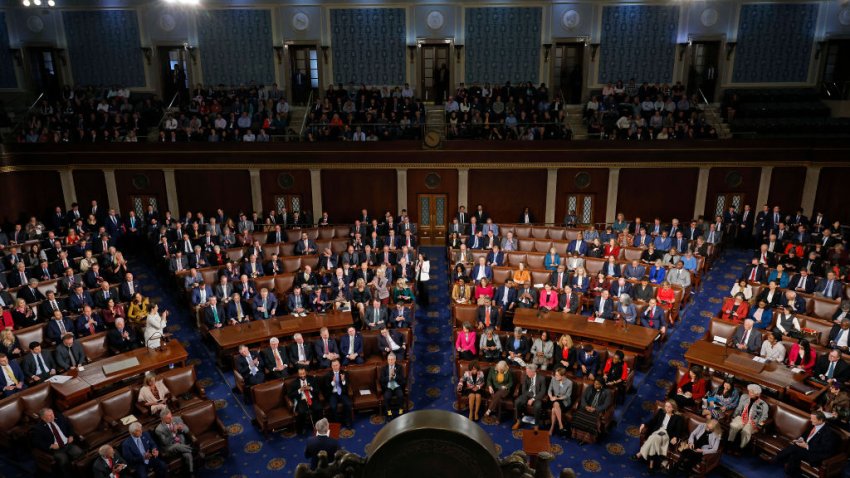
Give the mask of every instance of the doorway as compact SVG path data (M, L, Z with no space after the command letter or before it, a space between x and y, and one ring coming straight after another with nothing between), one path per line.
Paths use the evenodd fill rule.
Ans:
M448 199L446 194L419 194L417 200L418 222L418 232L420 244L425 245L437 246L445 244L445 238L447 231L447 211Z
M826 58L822 78L829 94L829 99L850 99L850 39L833 39L828 42L826 49Z
M449 45L444 43L425 43L421 45L420 65L421 77L419 88L418 97L425 101L433 101L437 104L441 104L445 99L447 95L451 94L449 86L450 82L449 66L451 62L449 60Z
M711 103L715 100L717 86L718 70L721 41L694 41L690 49L690 64L688 72L688 76L687 87L689 95L702 91L702 94L707 102Z
M594 223L594 214L595 194L568 193L567 198L567 205L566 209L568 214L574 213L576 217L576 225L589 225Z
M304 46L294 45L289 46L290 71L292 72L292 98L293 104L299 105L306 104L309 97L310 92L314 92L314 100L317 99L316 94L319 88L320 81L319 60L317 47L314 45L306 45Z
M174 103L188 103L189 82L187 64L187 54L184 46L159 46L157 50L160 66L161 86L162 98L168 105L176 94L179 94L179 99Z
M565 42L555 44L554 50L551 86L550 91L561 94L565 104L583 104L584 53L586 48L584 42Z
M29 61L29 65L31 84L34 91L44 93L47 99L54 101L58 99L61 93L62 84L60 68L57 62L58 56L55 49L47 47L31 47L26 50Z

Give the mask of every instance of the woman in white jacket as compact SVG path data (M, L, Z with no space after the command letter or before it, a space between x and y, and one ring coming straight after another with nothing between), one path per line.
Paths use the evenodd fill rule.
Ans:
M419 253L416 268L417 301L417 303L423 307L427 307L429 303L427 287L428 287L428 282L430 278L429 271L430 273L430 262L424 253Z
M144 339L148 347L152 349L160 346L162 336L167 326L167 321L168 311L164 310L160 316L158 310L158 305L153 305L151 309L150 313L147 317L146 324L144 331Z

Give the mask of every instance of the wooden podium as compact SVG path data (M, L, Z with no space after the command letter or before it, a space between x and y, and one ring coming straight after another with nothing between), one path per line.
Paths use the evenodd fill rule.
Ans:
M522 438L523 450L530 458L530 464L533 468L536 463L537 455L543 452L549 452L551 448L550 435L548 431L542 431L524 430Z

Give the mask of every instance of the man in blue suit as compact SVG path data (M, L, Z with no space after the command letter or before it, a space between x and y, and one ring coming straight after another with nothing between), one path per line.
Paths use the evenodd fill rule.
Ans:
M335 340L335 339L329 337L329 333L327 327L322 327L320 330L320 338L316 339L313 344L314 352L318 367L324 369L330 367L333 360L339 359L339 349Z
M262 288L257 296L253 299L254 305L254 320L261 320L275 317L277 314L278 301L273 293L270 293L267 288Z
M667 230L662 231L661 235L655 237L654 241L655 249L662 250L666 251L670 249L671 245L671 240L667 234Z
M571 255L573 252L577 252L581 256L585 256L587 251L587 245L586 241L584 241L582 232L578 232L576 239L570 242L567 249L567 253Z
M340 352L342 363L343 365L356 364L362 364L364 360L363 351L363 342L362 335L358 333L354 327L349 327L347 330L347 334L341 337L340 342Z
M16 361L10 361L6 354L0 353L0 386L2 386L3 397L7 397L26 388L24 375L22 370Z
M295 245L295 251L296 255L308 255L317 253L317 247L314 241L308 239L307 233L302 233L301 238Z
M517 293L513 280L509 279L506 284L501 285L496 289L495 294L491 302L493 306L501 308L502 315L512 314L515 307L516 307Z
M73 333L75 329L73 322L68 318L63 316L61 311L58 310L53 312L51 320L48 321L45 335L48 340L54 344L58 344L66 333Z
M684 237L683 231L678 231L675 236L672 240L672 247L675 247L679 253L684 253L688 248L688 239Z
M201 281L196 288L192 289L192 299L191 297L192 305L195 307L206 304L209 299L214 296L214 294L210 286L203 281Z
M665 312L657 303L656 298L649 299L648 305L640 317L640 325L658 330L664 335L666 332L666 326L664 323L664 318Z
M612 297L619 297L625 294L631 296L632 294L632 286L625 278L621 277L617 281L612 284L610 288L610 293Z
M476 234L468 238L467 243L469 249L474 250L478 250L483 249L484 245L483 233L479 230Z
M653 241L653 237L646 233L646 229L641 229L639 234L634 236L632 245L635 247L648 247L651 242Z
M401 301L396 304L397 307L391 311L388 324L390 324L396 328L406 328L410 327L411 321L411 313L409 308L405 307Z
M486 265L486 257L479 257L479 263L473 267L471 275L471 279L477 283L483 278L485 278L492 282L493 278L493 273L492 268Z
M634 279L639 280L643 278L646 274L646 270L645 266L641 265L638 260L633 260L630 264L625 267L623 271L623 277L627 279Z
M153 469L157 478L163 478L168 476L168 466L160 457L160 453L155 443L147 432L144 432L141 423L135 422L129 425L130 436L123 441L121 454L137 478L147 478L149 469Z
M829 271L826 278L821 280L816 289L816 294L828 299L837 299L841 297L841 285L840 281L836 280L834 271Z
M505 254L500 249L499 245L494 245L491 251L487 254L486 261L487 265L492 266L505 266Z
M296 285L293 289L293 293L287 298L287 307L293 316L299 316L304 317L309 309L309 297L303 294L300 286ZM255 302L261 298L259 297L255 298Z
M596 297L593 304L592 316L596 318L611 319L613 316L613 301L610 297L610 294L608 290L603 290L600 296Z

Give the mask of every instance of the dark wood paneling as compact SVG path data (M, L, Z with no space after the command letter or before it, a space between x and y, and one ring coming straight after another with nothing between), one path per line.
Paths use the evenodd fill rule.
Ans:
M629 220L639 215L644 222L650 222L656 215L666 222L675 217L684 222L690 219L694 212L695 194L699 172L698 168L643 169L627 168L620 171L618 187L617 212L622 212Z
M4 174L0 174L0 197L2 197L2 207L0 207L0 223L7 225L18 222L23 223L34 215L40 219L48 216L56 206L62 206L64 211L64 197L59 173L55 171L18 171ZM4 230L9 231L8 227Z
M495 222L509 223L516 221L524 207L529 207L536 217L541 218L545 215L547 170L475 170L469 171L468 204L465 205L468 212L474 212L478 204L482 204L485 210Z
M262 204L264 212L275 208L275 197L282 195L300 195L302 203L301 211L306 212L312 217L312 195L310 170L260 170L260 176L262 195ZM280 184L279 177L285 173L291 176L293 181L291 186L285 189Z
M132 196L155 196L157 200L158 211L162 216L168 209L168 201L164 177L164 173L160 170L116 170L115 174L120 206L122 211L126 212L133 209Z
M389 169L370 169L368 170L324 170L321 175L322 203L324 210L328 212L331 222L348 224L353 222L361 209L366 208L370 216L383 216L384 211L388 210L397 215L397 175L395 170Z
M104 174L102 170L74 170L72 173L76 194L75 201L88 207L92 200L96 200L100 206L110 208L117 205L108 204L108 194L107 194Z
M850 169L846 168L838 168L826 167L821 170L815 203L815 210L823 212L829 221L839 220L843 223L850 221L850 195L847 194L847 185L850 184ZM812 216L811 212L806 211L806 214Z
M768 195L768 203L771 207L778 205L782 211L789 213L794 213L801 205L802 195L802 191L805 180L806 171L806 167L774 167L772 171L769 194ZM761 211L761 205L756 205L753 200L752 204L757 211ZM812 216L812 211L805 211L804 214L808 216Z
M607 205L607 194L609 173L607 168L590 168L588 169L560 169L558 172L556 198L555 219L556 223L561 223L568 212L567 207L567 196L571 194L594 194L593 222L598 223L605 222L605 217ZM590 175L590 184L582 188L576 184L577 174L586 173ZM543 216L535 212L538 221L543 221Z
M717 195L727 193L743 193L745 203L752 204L757 198L761 172L761 168L733 168L719 167L710 169L705 206L704 214L708 221L711 221L715 213ZM740 184L735 185L735 176L741 176Z
M252 210L252 202L249 172L245 170L241 171L235 170L208 171L176 170L175 179L181 216L184 216L187 210L196 213L201 210L208 218L218 208L222 208L228 216L235 217L241 211L249 215Z
M457 170L453 169L427 170L419 170L409 169L407 172L407 187L408 195L407 200L408 212L412 222L419 222L417 201L419 194L446 194L448 202L447 208L447 217L449 223L457 210L458 176ZM426 186L426 177L432 173L437 174L440 179L439 185L432 189Z

